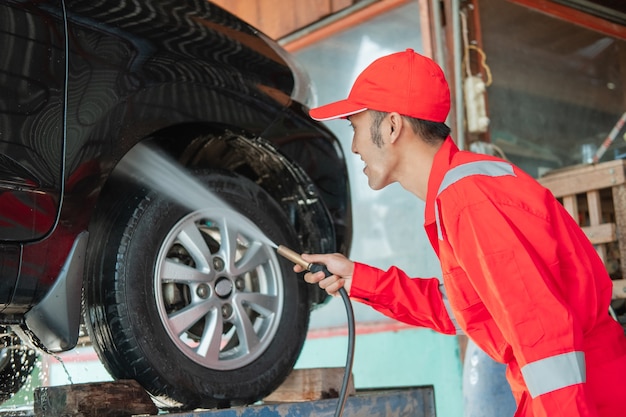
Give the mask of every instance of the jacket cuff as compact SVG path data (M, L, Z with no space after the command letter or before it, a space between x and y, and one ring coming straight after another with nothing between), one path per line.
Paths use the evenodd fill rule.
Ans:
M350 291L350 297L367 301L372 301L376 294L377 284L380 270L374 267L362 263L354 262L354 269Z

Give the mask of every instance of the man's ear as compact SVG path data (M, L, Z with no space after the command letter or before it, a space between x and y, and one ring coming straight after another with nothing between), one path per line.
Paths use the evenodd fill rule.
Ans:
M395 112L391 112L388 117L389 123L390 143L394 143L397 140L401 133L403 128L403 117L399 113Z

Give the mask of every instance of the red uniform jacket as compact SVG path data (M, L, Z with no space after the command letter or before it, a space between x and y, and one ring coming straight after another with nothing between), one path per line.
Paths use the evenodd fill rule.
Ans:
M355 267L350 296L400 321L430 328L446 334L455 334L457 330L451 316L455 318L461 330L495 360L507 364L507 377L518 405L516 416L555 417L599 416L604 417L626 416L626 338L621 327L609 314L612 284L604 265L582 230L549 191L512 164L494 157L462 151L448 138L436 155L429 181L425 213L425 229L442 266L443 292L437 278L411 278L397 268L384 271L359 263ZM447 309L444 292L450 302Z

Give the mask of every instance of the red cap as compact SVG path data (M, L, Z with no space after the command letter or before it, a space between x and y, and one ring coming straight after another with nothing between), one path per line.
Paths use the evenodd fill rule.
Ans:
M310 115L313 119L321 121L342 118L367 110L373 110L385 112L396 112L402 115L437 122L444 122L449 112L450 106L450 94L449 87L442 70L433 60L417 53L410 48L403 52L396 53L379 58L369 65L356 79L347 99L334 102L310 110Z

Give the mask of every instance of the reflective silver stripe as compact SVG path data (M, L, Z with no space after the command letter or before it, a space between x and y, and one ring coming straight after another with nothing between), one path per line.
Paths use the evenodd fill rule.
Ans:
M580 351L572 352L553 356L530 363L520 369L527 387L532 398L569 386L586 382L586 373L584 352Z
M493 177L506 176L515 176L513 167L510 163L502 161L475 161L456 166L447 172L444 177L437 193L437 197L447 188L458 181L464 178L475 175L481 175ZM435 201L435 207L436 223L438 234L438 239L443 240L440 223L438 205Z
M458 323L455 317L448 298L446 290L443 284L440 284L439 287L446 310L454 326L456 331L456 335L461 335L465 334L458 324Z

